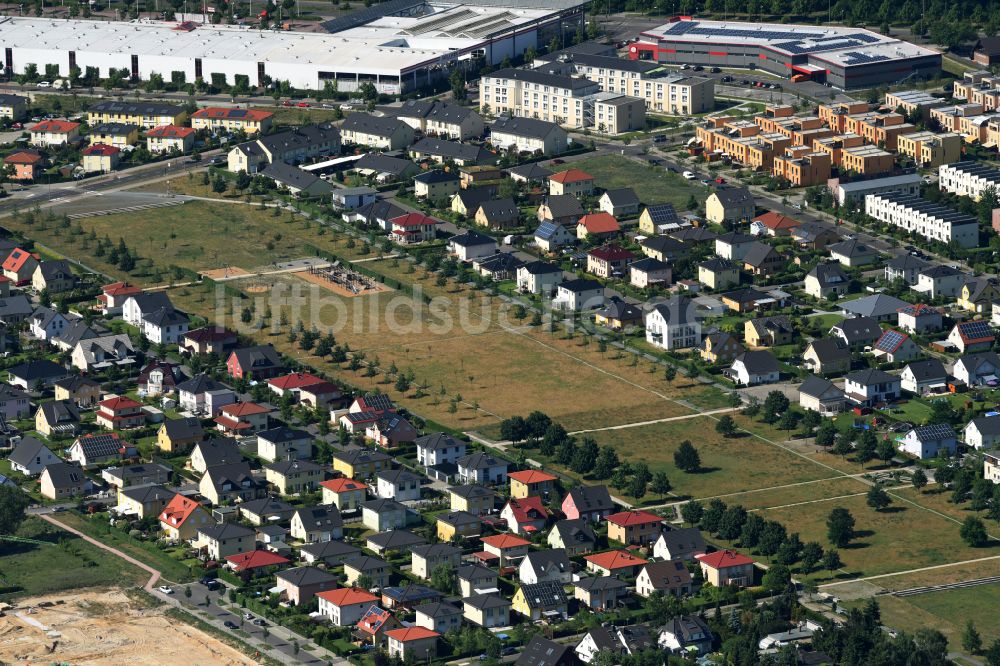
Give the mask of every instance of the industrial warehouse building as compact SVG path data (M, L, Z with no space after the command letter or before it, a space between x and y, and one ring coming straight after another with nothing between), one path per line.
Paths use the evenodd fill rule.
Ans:
M938 75L941 68L941 53L860 28L709 21L682 18L640 34L638 41L629 46L629 56L634 59L646 59L668 64L685 64L739 68L758 68L780 76L799 76L845 89L861 88L898 81L911 77L928 79Z
M263 86L269 81L288 81L293 88L316 90L335 80L339 91L351 92L370 81L380 93L405 94L447 77L454 66L496 64L547 43L555 36L574 33L583 22L583 0L466 0L451 2L431 2L427 0L391 0L322 24L327 33L265 30L244 26L223 26L155 21L119 22L8 17L0 18L0 43L4 48L7 75L21 74L30 63L43 73L48 65L58 65L60 76L67 77L72 67L107 79L111 70L126 70L133 79L146 80L154 72L171 81L180 72L187 83L199 79L234 84L237 77L245 77L248 85Z

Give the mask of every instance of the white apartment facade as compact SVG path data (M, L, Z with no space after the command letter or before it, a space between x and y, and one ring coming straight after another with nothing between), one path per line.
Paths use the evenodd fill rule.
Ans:
M968 161L941 165L938 170L938 184L940 189L956 195L969 197L977 201L981 198L984 191L992 187L1000 194L1000 170L979 162Z
M935 204L916 196L887 193L866 195L865 200L865 214L880 221L919 235L930 241L937 241L947 244L954 243L963 248L975 247L978 243L979 235L978 223L975 218L946 207Z

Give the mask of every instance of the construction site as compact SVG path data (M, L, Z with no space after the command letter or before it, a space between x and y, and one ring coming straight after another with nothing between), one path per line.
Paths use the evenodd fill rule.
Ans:
M255 664L253 660L202 631L166 615L167 606L151 607L117 589L87 589L38 598L20 599L15 607L5 609L0 620L0 663L65 663L77 665L96 664L219 664L230 666Z
M319 285L342 296L353 297L390 290L387 286L375 279L359 272L337 260L334 264L310 266L308 270L295 273L297 276L308 282Z

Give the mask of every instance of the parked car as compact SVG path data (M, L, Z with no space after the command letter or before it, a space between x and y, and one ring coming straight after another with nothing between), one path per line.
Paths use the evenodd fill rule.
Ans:
M308 108L312 105L306 102L300 102L295 106L302 108Z
M244 612L242 616L244 620L249 621L255 619L254 615L248 612Z
M257 618L252 621L253 625L257 626L264 627L268 626L267 622L263 619L261 618Z
M653 138L654 143L662 143L666 142L667 138L666 135L660 134L659 135L655 135Z
M688 180L696 180L697 178L696 174L690 171L684 171L682 174L683 177Z
M157 588L161 593L168 594L174 594L174 590L170 587L165 585L164 586L160 586Z
M51 83L47 81L41 81L36 84L37 89L38 88L49 88L51 87Z
M710 73L720 73L721 71L722 70L718 67L712 67L710 71L712 72Z
M222 585L215 579L209 578L202 578L199 582L209 590L212 591L217 590Z
M224 626L228 629L233 630L235 630L239 627L233 622L228 620L224 622Z

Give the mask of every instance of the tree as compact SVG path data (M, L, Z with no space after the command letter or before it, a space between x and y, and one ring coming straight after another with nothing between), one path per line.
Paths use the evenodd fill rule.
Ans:
M740 545L745 548L753 549L758 545L766 523L764 519L756 513L752 513L747 516L742 528L740 535Z
M878 459L882 460L883 464L887 464L891 461L895 454L895 448L891 441L884 438L883 440L879 441L876 448L876 455Z
M599 455L599 449L598 445L594 439L588 437L583 439L582 443L577 449L571 461L571 469L578 474L586 474L592 471L596 463L596 460Z
M16 532L25 518L25 512L30 502L30 497L18 488L4 485L0 487L0 535L11 535Z
M370 575L366 574L361 574L355 581L354 586L360 589L368 590L372 588L374 584L372 579Z
M823 556L822 563L823 568L829 571L835 571L843 566L842 562L839 556L839 551L832 549L825 552Z
M839 455L843 458L854 450L853 448L850 437L847 433L842 433L837 436L832 451L835 455Z
M742 530L747 518L747 513L744 507L738 505L727 507L719 522L718 531L719 536L728 541L734 541L740 537Z
M637 500L641 499L646 493L647 487L649 480L643 476L635 475L628 483L627 494Z
M466 84L463 73L459 68L455 68L449 78L449 81L453 97L456 101L461 101L465 100L467 96L466 89Z
M704 513L704 507L698 500L692 500L682 505L680 511L682 519L690 525L695 525L701 521Z
M880 485L876 485L871 487L867 494L867 505L876 511L880 511L888 506L892 502L891 498L885 490Z
M432 569L430 581L432 587L446 594L452 594L455 588L457 579L456 573L454 567L446 563L442 563Z
M854 528L856 523L854 518L848 509L841 507L836 507L830 513L826 522L828 539L831 543L839 548L847 546L854 537Z
M737 434L738 428L732 417L727 414L721 417L716 424L715 428L717 432L727 438L732 438Z
M664 377L665 381L672 382L675 380L677 372L675 367L672 365L667 365L664 371Z
M502 439L511 441L515 445L526 438L529 433L527 423L523 417L516 416L503 420L500 425L501 435Z
M822 546L816 542L807 542L803 547L801 554L801 560L802 568L805 573L811 572L823 558L824 554Z
M777 553L787 537L787 532L784 526L780 523L776 521L766 521L762 530L758 546L759 553L769 557Z
M971 547L979 548L987 545L989 538L982 521L976 517L970 516L965 519L960 530L960 537Z
M619 464L619 460L616 451L610 446L607 445L601 448L592 471L594 477L601 480L610 478Z
M717 533L720 524L727 507L725 503L718 499L712 499L707 507L704 511L700 521L700 526L702 530L711 533Z
M791 575L788 567L782 564L772 564L762 578L762 584L765 589L773 593L781 592L787 586L791 579Z
M837 429L833 421L825 420L818 428L816 432L815 441L817 445L825 447L830 447L836 442Z
M868 430L863 432L856 451L855 459L863 466L875 457L877 445L877 439L872 431Z
M674 463L677 468L687 473L692 473L700 469L701 462L699 453L689 440L683 440L674 454Z
M650 491L654 494L659 495L661 499L667 495L671 491L672 486L666 473L660 470L659 472L655 473L650 484Z
M970 654L978 654L982 649L982 639L971 618L967 623L962 636L962 645L964 650Z

